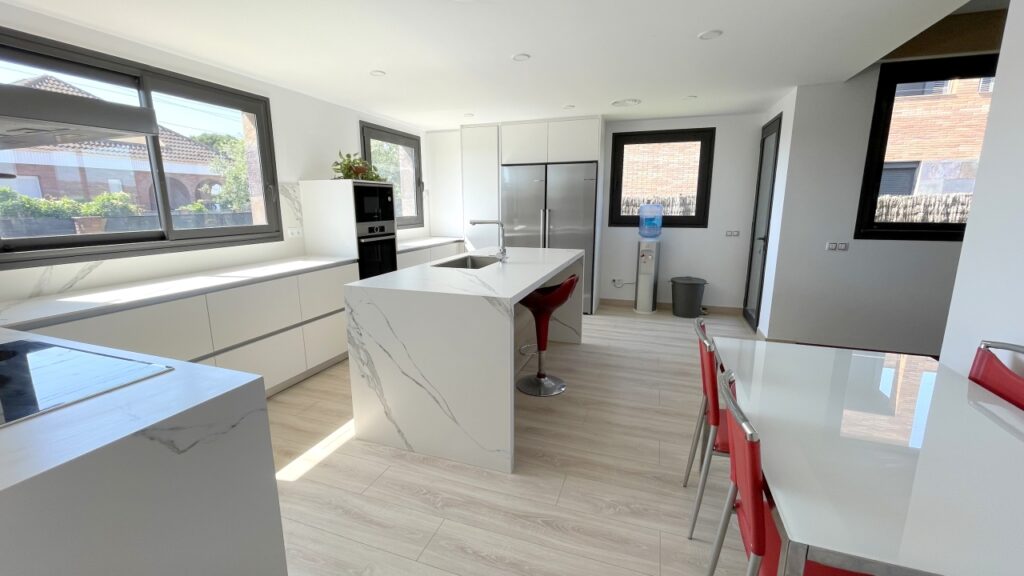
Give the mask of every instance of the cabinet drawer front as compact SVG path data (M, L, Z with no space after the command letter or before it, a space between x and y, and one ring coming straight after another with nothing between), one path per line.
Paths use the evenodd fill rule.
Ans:
M299 323L301 319L298 291L298 278L288 277L208 294L207 299L213 343L217 350Z
M41 334L103 346L182 360L191 360L214 350L210 334L206 300L204 296L191 297L42 328L34 331Z
M397 265L398 269L402 269L417 265L426 263L430 261L430 249L420 249L418 250L397 254Z
M313 368L337 357L347 350L347 318L345 312L340 312L302 326L305 345L306 361L307 368Z
M295 328L221 354L214 358L218 367L258 374L263 376L266 390L304 372L306 368L302 328Z
M459 253L458 246L456 243L442 245L429 248L430 254L430 260L432 261L447 257L453 256Z
M306 320L339 310L344 307L344 285L358 280L358 265L353 264L340 267L330 268L300 275L298 279L300 303L302 319Z

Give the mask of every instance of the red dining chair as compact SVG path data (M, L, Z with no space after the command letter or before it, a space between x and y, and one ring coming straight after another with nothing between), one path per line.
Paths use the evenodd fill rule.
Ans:
M1024 354L1024 346L1008 343L989 341L983 341L979 347L969 374L969 379L1018 407L1024 410L1024 376L1018 374L1007 367L991 350L1004 350Z
M698 337L699 355L703 396L697 424L694 433L684 476L683 487L687 486L689 477L701 437L707 436L706 443L701 453L701 468L699 484L691 520L691 524L688 538L692 539L710 470L711 458L715 456L727 456L729 452L729 437L726 431L720 427L722 411L719 404L717 380L719 374L724 368L713 340L708 335L703 319L697 318L693 324Z
M728 371L720 378L718 386L721 398L726 407L724 417L731 441L730 462L730 484L728 494L710 560L708 576L712 576L715 572L732 514L736 513L741 537L748 560L746 576L775 576L778 572L782 543L780 534L772 516L773 505L769 497L761 466L760 438L749 420L740 408L734 397L735 381L732 371ZM836 568L807 560L802 573L805 576L869 576L864 574Z

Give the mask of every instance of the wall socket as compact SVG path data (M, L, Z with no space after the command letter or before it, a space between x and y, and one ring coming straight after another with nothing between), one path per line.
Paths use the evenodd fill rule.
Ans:
M728 237L739 237L740 235L740 231L738 230L727 230L725 234L727 238Z
M845 242L827 242L826 245L826 251L847 251L849 248L849 244Z
M297 227L288 227L286 233L288 238L296 238L302 236L302 229Z

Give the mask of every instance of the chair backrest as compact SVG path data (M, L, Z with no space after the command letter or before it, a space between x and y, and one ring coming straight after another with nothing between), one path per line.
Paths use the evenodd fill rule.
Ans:
M720 372L721 363L713 340L708 336L703 318L697 318L693 324L698 337L699 356L703 391L707 401L707 414L708 424L712 426L720 426L720 406L718 396L718 376Z
M740 505L737 509L737 519L744 524L750 541L746 543L750 553L762 556L766 554L767 538L764 499L764 482L761 464L760 441L756 431L737 403L733 394L735 388L733 371L727 371L719 379L719 392L726 409L725 419L728 430L730 445L729 455L730 459L731 478L737 487Z
M1004 364L992 351L993 349L1010 351L1024 354L1024 346L999 342L983 341L977 351L969 376L971 380L1013 404L1019 408L1024 409L1024 376L1017 374Z

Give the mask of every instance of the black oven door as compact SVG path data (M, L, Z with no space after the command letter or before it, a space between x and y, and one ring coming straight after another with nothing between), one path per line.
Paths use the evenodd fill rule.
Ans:
M387 234L389 235L364 237L358 239L358 266L360 279L365 279L397 270L396 234Z
M354 189L355 214L357 223L394 221L394 214L393 190L391 186L376 186L355 184Z

